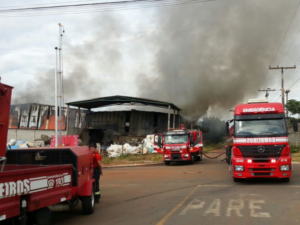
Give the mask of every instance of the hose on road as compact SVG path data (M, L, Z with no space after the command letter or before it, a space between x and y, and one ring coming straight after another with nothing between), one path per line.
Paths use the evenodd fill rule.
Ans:
M220 157L220 156L225 154L225 152L222 153L214 157L210 157L206 154L202 151L204 150L201 151L204 156L210 159L215 159L219 157ZM222 161L226 159L227 158L223 159Z

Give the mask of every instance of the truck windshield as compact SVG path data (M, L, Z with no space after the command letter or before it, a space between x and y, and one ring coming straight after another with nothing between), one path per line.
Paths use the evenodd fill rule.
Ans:
M166 135L164 138L165 145L166 144L178 144L187 143L188 141L188 135Z
M281 119L275 119L255 120L239 120L235 122L235 132L236 136L278 136L287 135L286 124L285 126L285 121L282 117Z

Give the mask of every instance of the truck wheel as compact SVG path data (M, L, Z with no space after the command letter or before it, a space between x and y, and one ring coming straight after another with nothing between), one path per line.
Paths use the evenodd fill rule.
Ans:
M170 162L169 161L165 161L165 165L170 165Z
M282 182L287 183L290 181L290 178L281 178L282 180Z
M195 160L195 155L193 154L191 154L191 161L190 159L189 164L192 164L190 165L194 164Z
M199 152L196 159L197 161L201 161L202 159L202 154L203 153Z
M94 186L92 186L92 195L90 196L85 196L81 197L82 205L82 210L83 214L92 214L94 212L95 202Z
M230 158L229 151L230 150L226 149L226 161L229 166L230 164Z
M242 179L238 178L233 177L233 181L236 182L240 182L241 180Z
M35 211L34 212L33 219L34 217L35 224L40 225L49 225L50 223L51 216L51 212L49 208L47 207L43 208L42 208Z

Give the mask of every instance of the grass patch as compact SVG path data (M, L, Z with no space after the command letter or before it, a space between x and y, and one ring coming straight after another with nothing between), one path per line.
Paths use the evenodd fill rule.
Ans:
M107 157L102 157L102 163L105 165L112 164L110 165L123 164L132 164L140 161L157 162L162 162L163 160L163 155L161 154L151 154L135 155L125 154L118 157L111 158Z
M214 143L210 143L206 144L204 142L204 149L203 147L204 153L207 153L213 150L215 150L220 149L225 147L225 144L223 143L216 143L218 144Z

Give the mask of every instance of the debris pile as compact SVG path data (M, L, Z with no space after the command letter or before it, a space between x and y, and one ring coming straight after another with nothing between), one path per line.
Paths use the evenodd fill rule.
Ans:
M112 144L106 149L108 157L117 157L123 154L142 154L153 153L157 153L154 149L153 141L154 135L147 135L145 139L141 141L136 140L138 139L133 139L127 143L126 143L122 145L116 144Z

